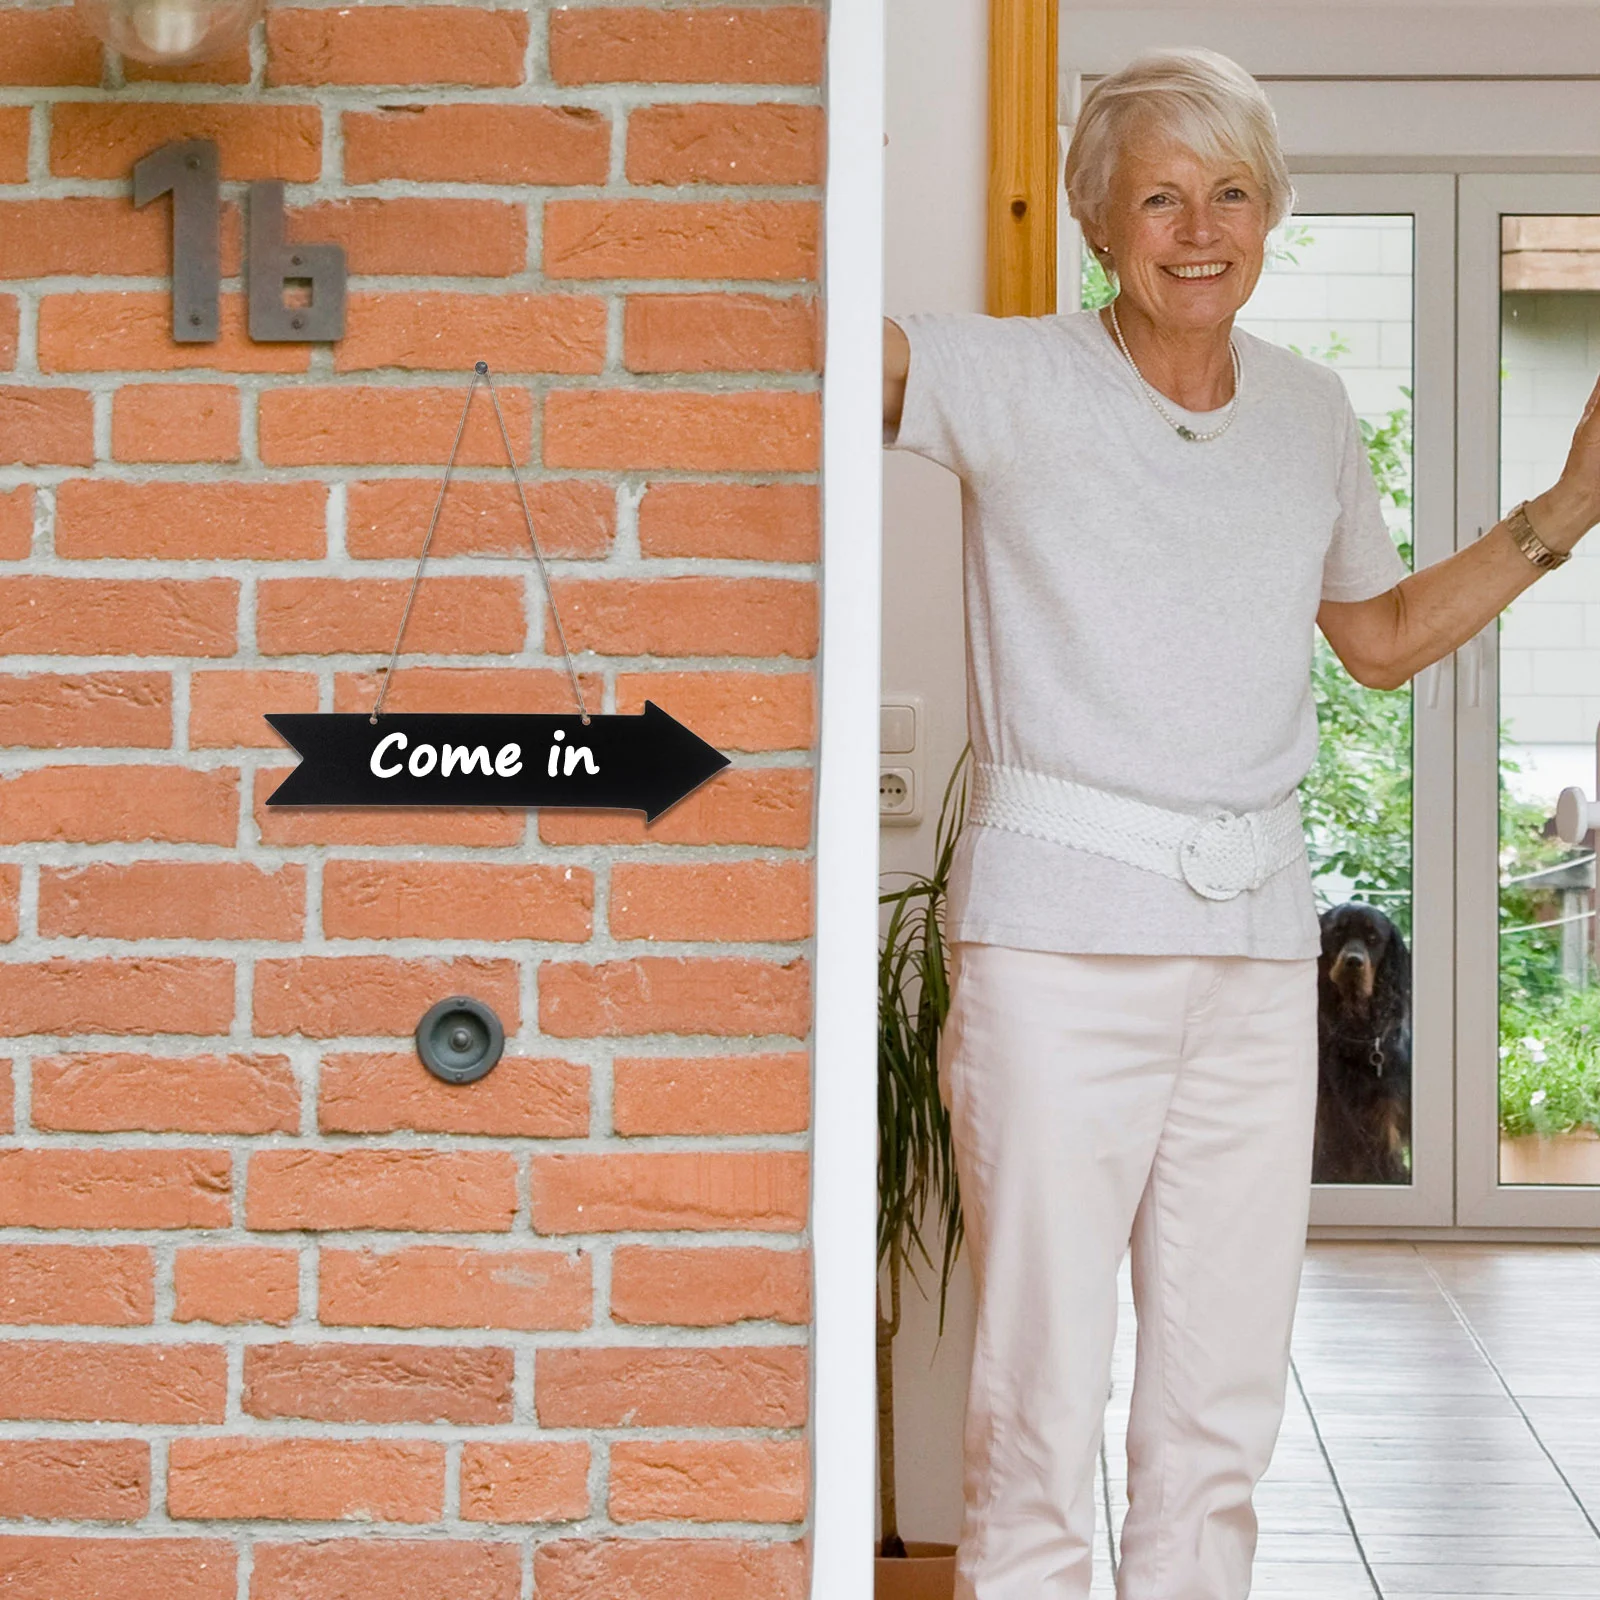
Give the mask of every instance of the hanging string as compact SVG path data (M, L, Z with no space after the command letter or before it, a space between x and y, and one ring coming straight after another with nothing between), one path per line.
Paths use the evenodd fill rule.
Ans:
M456 461L478 382L481 378L488 389L531 546L538 568L582 723L587 726L591 719L585 705L580 679L567 640L543 553L539 544L496 391L486 361L475 363L464 405L402 615L388 666L382 670L378 691L369 719L375 725L381 714L388 691L395 675L402 645Z

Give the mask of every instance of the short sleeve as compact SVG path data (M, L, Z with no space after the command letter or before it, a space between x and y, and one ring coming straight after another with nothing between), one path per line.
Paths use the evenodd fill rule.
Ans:
M911 355L899 429L892 435L885 429L885 445L924 456L966 478L980 475L1007 451L1005 330L1000 319L972 313L898 315L892 319L907 336Z
M1361 601L1385 592L1409 574L1385 522L1357 419L1341 383L1340 398L1343 415L1342 439L1337 487L1338 513L1324 562L1320 599L1338 602Z

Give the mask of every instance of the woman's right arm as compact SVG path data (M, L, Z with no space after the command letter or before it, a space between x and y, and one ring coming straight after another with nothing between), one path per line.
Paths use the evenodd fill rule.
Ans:
M883 419L886 427L897 429L901 419L910 359L910 346L906 335L897 324L885 317L883 324Z

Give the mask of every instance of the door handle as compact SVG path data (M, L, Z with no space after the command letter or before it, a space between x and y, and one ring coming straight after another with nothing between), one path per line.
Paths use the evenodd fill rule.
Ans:
M1466 674L1464 701L1468 708L1477 709L1482 700L1482 679L1484 675L1485 660L1489 647L1489 637L1487 627L1461 648Z

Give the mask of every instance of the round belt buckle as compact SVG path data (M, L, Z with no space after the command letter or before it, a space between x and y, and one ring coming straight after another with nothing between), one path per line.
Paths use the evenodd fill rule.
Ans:
M1180 869L1185 880L1202 896L1215 900L1232 899L1254 881L1258 870L1257 843L1249 819L1242 815L1224 811L1196 821L1188 830L1179 846Z

